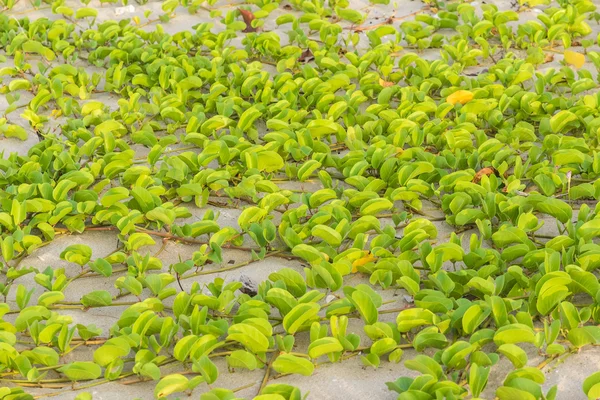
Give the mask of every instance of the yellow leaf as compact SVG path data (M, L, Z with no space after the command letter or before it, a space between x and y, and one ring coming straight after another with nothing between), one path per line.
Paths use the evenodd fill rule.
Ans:
M446 101L451 104L454 105L458 103L463 104L463 105L472 100L474 96L475 95L471 92L466 90L458 90L447 97Z
M366 252L368 253L364 256L354 261L352 265L352 273L356 273L358 271L358 267L364 266L364 265L377 259L372 253L368 252Z
M139 25L140 23L140 18L138 16L134 16L132 19L136 25Z
M565 50L564 55L564 59L566 63L574 66L579 69L583 66L586 60L584 55L580 53L568 50Z

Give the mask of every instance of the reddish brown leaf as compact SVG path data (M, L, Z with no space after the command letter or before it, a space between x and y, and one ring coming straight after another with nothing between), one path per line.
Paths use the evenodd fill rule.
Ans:
M300 62L304 63L312 61L314 58L314 57L310 49L308 49L308 48L304 50L298 59L298 62Z
M246 27L243 31L244 33L255 32L258 30L252 26L251 23L255 18L254 14L251 11L239 8L238 9L246 25Z
M480 182L481 179L484 175L489 176L495 173L495 172L494 168L488 167L486 167L477 172L473 179L473 182L476 183Z

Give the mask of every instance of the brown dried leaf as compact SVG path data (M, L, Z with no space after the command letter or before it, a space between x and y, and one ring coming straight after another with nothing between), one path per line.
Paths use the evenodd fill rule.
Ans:
M258 30L252 26L251 23L255 18L254 14L251 11L239 8L238 9L238 10L242 17L246 25L246 27L243 31L244 33L255 32Z
M312 61L314 58L314 57L310 49L308 49L308 48L304 50L298 59L298 62L300 62L304 63Z
M392 82L386 81L381 78L379 80L379 84L383 87L389 87L394 85L394 82Z
M473 182L476 183L480 182L481 179L484 175L489 176L495 173L495 172L494 168L488 167L486 167L477 172L473 179Z
M547 63L554 61L554 54L552 53L548 53L545 55L544 64Z

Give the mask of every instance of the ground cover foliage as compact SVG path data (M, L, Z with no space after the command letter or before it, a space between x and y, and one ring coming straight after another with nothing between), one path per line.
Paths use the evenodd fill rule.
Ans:
M556 386L544 392L542 368L600 344L600 285L598 281L600 221L596 199L600 196L600 96L597 92L600 55L591 27L600 18L592 1L523 1L509 9L457 1L427 3L409 19L387 18L365 25L370 9L352 9L346 0L277 2L257 0L224 9L212 3L166 0L158 16L97 22L97 7L33 1L31 7L51 10L52 19L9 14L16 2L0 0L0 45L2 92L7 104L0 122L0 132L7 140L37 138L26 154L6 153L0 162L1 246L4 303L0 304L0 399L30 399L32 388L53 388L52 395L123 380L154 380L156 398L193 395L202 399L235 399L235 391L219 388L219 375L264 369L256 400L297 400L307 395L284 381L287 374L310 375L324 363L362 363L367 369L398 362L417 373L386 384L402 400L479 398L483 392L500 399L561 399ZM21 261L60 235L77 235L87 231L113 231L120 245L108 256L93 254L91 243L65 246L60 257L81 270L69 276L62 268L37 269ZM248 266L267 257L301 261L305 268L282 268L254 287L220 278L182 290L181 281ZM125 306L110 332L74 322L67 310ZM64 289L89 276L103 277L119 290L117 297L105 290L90 291L75 303L65 301ZM192 256L166 266L148 248L153 244L178 242L196 246ZM199 23L193 30L168 35L160 25L185 13L209 13L218 25ZM582 379L580 397L600 398L600 372ZM236 227L218 224L219 212L208 206L241 208ZM503 357L514 365L497 387L485 387ZM222 256L228 248L248 252L248 260L231 265ZM289 36L282 38L263 27L274 14ZM87 360L63 362L65 356L83 346L92 349ZM381 296L390 291L409 302L393 309ZM518 23L519 13L533 6L540 10L536 19ZM350 319L359 320L367 340L348 327ZM437 237L440 223L454 228L449 238ZM536 366L527 359L532 350L544 359ZM112 110L98 95L119 99ZM217 368L214 360L225 357L229 371ZM176 364L181 372L165 374L163 366ZM435 61L423 56L431 48L441 55ZM292 185L297 182L317 185L313 191ZM201 216L190 222L191 209L202 209ZM32 275L35 288L19 282ZM349 282L358 275L369 280L359 284ZM295 345L302 336L309 346ZM539 234L550 225L553 234Z

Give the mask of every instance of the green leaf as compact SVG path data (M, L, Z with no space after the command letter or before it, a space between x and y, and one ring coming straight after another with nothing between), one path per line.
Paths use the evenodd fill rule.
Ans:
M438 379L442 378L444 375L442 367L439 363L432 358L428 356L424 355L416 355L413 359L405 361L406 368L420 372L426 375L430 375Z
M316 225L312 228L311 233L314 236L321 239L333 247L338 247L342 242L342 238L341 234L332 228L328 226L319 224L321 225Z
M274 172L279 170L284 167L284 161L282 157L277 153L273 151L264 151L257 154L257 167L259 171Z
M314 370L314 365L310 361L305 358L299 357L289 354L280 354L273 363L273 369L278 372L284 374L298 374L306 376L311 376Z
M512 387L504 386L500 386L496 391L496 395L499 400L536 400L537 397L533 395L527 391Z
M112 266L109 262L102 258L98 258L100 259L96 259L93 263L90 263L90 269L95 272L106 277L110 277L112 274Z
M568 124L578 120L578 118L575 114L570 111L566 110L561 110L550 119L550 126L553 132L558 133L563 131L563 130Z
M172 374L164 377L160 380L156 386L154 391L154 395L157 399L166 397L174 393L182 392L188 389L188 379L184 376L180 374Z
M560 166L568 164L575 164L579 165L583 163L586 159L585 154L578 150L574 149L570 149L566 150L558 150L553 153L552 158L554 164ZM556 200L555 198L550 200Z
M44 306L47 307L60 301L64 300L65 297L63 293L59 291L49 291L51 292L46 292L39 296L38 301L38 305Z
M393 203L387 199L383 198L373 199L367 201L361 206L360 211L361 215L375 215L383 211L387 211L393 207Z
M292 253L297 256L311 263L323 260L324 259L323 254L313 247L305 244L298 244L292 249Z
M137 250L144 246L151 246L156 243L151 236L146 233L138 232L131 234L126 243L129 250Z
M101 366L105 367L109 364L115 360L120 359L125 357L130 353L131 347L129 343L125 338L121 337L116 337L108 340L94 352L94 361Z
M249 350L255 353L265 352L269 347L269 341L265 335L260 330L253 326L245 323L231 325L228 331L227 340L233 340L238 342L245 346Z
M355 290L351 296L352 301L355 305L361 316L366 324L370 325L376 322L378 318L378 313L377 308L374 303L370 296L366 293L360 290Z
M586 240L592 239L592 238L600 236L600 219L593 219L587 222L586 222L577 229L577 235Z
M524 350L517 346L513 344L504 344L498 347L498 352L506 356L511 362L515 368L520 368L526 365L528 359L526 354Z
M112 304L112 295L108 291L102 290L97 291L93 291L85 295L81 298L81 302L84 306L89 307L97 307L108 306Z
M199 360L195 361L192 368L194 372L200 372L207 384L211 384L217 380L218 376L218 370L214 363L207 357L209 356L203 355Z
M65 365L57 370L67 376L71 381L90 380L96 379L102 375L102 371L99 365L92 362L78 361Z
M256 358L252 353L242 350L234 350L230 355L226 357L228 365L232 368L243 368L252 371L258 367L258 362Z
M550 215L554 217L564 224L571 220L572 216L572 208L566 203L564 201L552 198L546 198L545 200L537 203L536 206L536 210Z
M433 323L434 314L431 311L420 308L412 308L410 309L404 310L399 313L396 320L397 321L398 329L401 333L407 332L416 327L425 325L429 325Z
M71 245L66 248L61 252L60 257L61 259L78 264L81 266L85 265L90 259L92 254L92 250L89 246L80 244L78 245Z
M318 304L314 303L302 303L297 305L289 312L285 316L283 320L283 326L286 332L293 335L300 330L306 328L316 318L320 308Z
M469 371L469 387L471 391L474 398L478 398L485 388L487 384L490 371L490 367L486 367L480 366L473 362Z
M48 48L43 46L40 42L30 40L22 43L22 48L24 52L33 53L37 53L45 58L49 61L55 60L55 54L52 50Z
M80 19L88 17L97 17L98 13L96 9L88 7L81 7L83 8L78 8L75 14L75 18Z
M309 345L308 349L308 353L311 359L315 359L327 354L343 351L344 349L338 339L331 337L325 337L316 340Z
M586 378L583 383L583 391L590 400L600 398L600 372L595 372Z
M466 310L463 316L462 323L463 329L466 334L472 334L475 330L478 327L485 321L492 311L488 307L483 307L477 304L474 304Z
M511 344L527 342L530 343L535 343L535 334L532 329L528 326L520 323L516 323L503 326L497 330L494 336L494 342L499 346L503 344Z
M567 338L575 347L580 348L586 345L591 344L596 344L600 343L600 327L596 326L585 326L581 327L575 328L569 331Z

